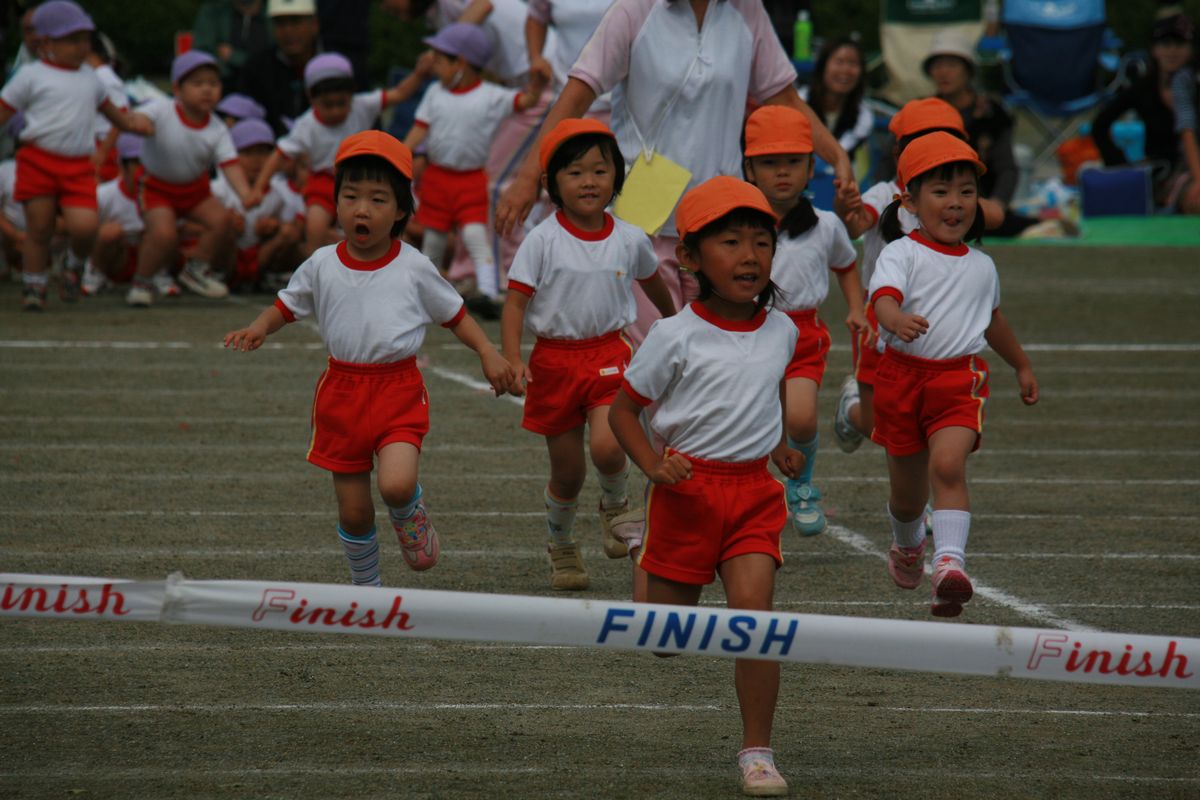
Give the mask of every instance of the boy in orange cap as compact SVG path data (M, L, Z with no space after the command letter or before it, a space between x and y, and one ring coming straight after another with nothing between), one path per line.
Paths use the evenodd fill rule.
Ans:
M484 376L499 396L512 380L512 371L465 309L462 299L424 255L398 239L414 209L411 191L412 153L405 145L382 131L365 131L345 138L335 158L335 193L338 219L347 239L316 250L294 273L288 285L249 327L225 334L224 345L243 352L255 349L287 323L315 314L330 357L314 396L308 461L331 472L338 503L338 532L356 584L381 585L370 473L376 458L379 466L378 485L409 566L417 571L434 567L440 554L437 535L428 517L417 478L420 447L429 427L428 396L415 360L429 322L440 323L479 355Z
M650 240L641 229L613 217L606 210L624 183L625 164L611 129L595 119L567 119L559 123L542 141L540 153L544 185L558 211L534 228L519 246L509 273L509 289L502 316L502 351L514 370L513 395L526 395L522 427L545 436L550 458L550 479L545 492L552 589L586 589L589 581L572 531L578 499L587 475L583 436L585 423L590 432L588 452L598 472L602 496L599 512L605 552L611 559L627 556L627 546L613 534L613 521L630 511L627 494L628 462L608 426L608 412L634 348L622 331L637 318L632 283L638 281L664 317L676 313L672 298L657 270L657 261ZM522 329L527 328L538 337L527 366L521 357Z
M986 399L989 395L988 366L978 354L987 344L1014 369L1024 404L1037 403L1038 385L1029 361L999 307L999 281L992 259L964 244L983 229L978 207L978 177L986 170L971 146L951 134L936 131L912 142L902 153L897 170L905 188L900 201L919 227L887 245L880 254L869 290L886 347L877 367L872 439L887 450L891 490L887 507L893 538L887 570L898 587L914 590L923 577L926 536L924 518L931 488L933 493L932 532L934 544L931 611L935 616L957 617L974 592L963 565L971 518L966 476L967 456L980 446Z
M783 430L782 383L799 332L786 315L771 308L776 290L771 278L777 223L771 206L758 188L736 178L720 175L686 192L677 207L675 221L681 240L676 252L681 265L697 274L700 297L671 318L656 321L631 362L609 415L610 426L624 450L650 480L644 538L627 542L640 570L635 583L634 599L654 603L696 605L704 586L720 574L729 607L763 610L772 608L775 573L782 560L779 536L788 519L783 488L766 469L769 457L788 478L797 476L804 456L788 446ZM778 662L737 660L735 678L743 725L742 748L738 755L744 793L762 796L786 795L787 785L774 765L770 739L780 675ZM665 449L657 450L642 427L641 413L654 402L649 428Z

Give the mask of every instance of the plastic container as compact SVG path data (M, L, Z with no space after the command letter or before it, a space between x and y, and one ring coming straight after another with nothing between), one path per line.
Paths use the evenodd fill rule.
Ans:
M797 61L810 61L812 54L811 46L812 36L812 25L810 15L807 10L800 10L794 23L793 38L793 59Z

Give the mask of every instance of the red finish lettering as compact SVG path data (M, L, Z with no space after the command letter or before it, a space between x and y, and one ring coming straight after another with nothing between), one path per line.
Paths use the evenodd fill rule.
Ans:
M98 602L95 606L89 601L87 588L72 589L68 584L62 584L53 598L45 587L30 586L18 591L11 584L5 587L3 595L0 599L0 610L11 610L15 608L24 611L31 610L59 614L70 612L77 614L94 613L102 615L109 611L111 606L111 613L118 616L130 614L129 610L125 607L125 599L122 593L114 590L112 584L103 584Z

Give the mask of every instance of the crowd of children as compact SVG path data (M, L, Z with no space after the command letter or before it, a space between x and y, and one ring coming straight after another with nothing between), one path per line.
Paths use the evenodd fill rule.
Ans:
M537 72L523 91L482 82L490 45L477 26L452 24L427 41L433 51L405 81L387 90L355 94L350 62L333 52L315 57L303 72L312 107L277 141L254 100L222 95L216 60L201 51L179 55L171 70L174 97L123 109L87 61L93 21L72 1L50 0L33 17L43 44L42 60L19 71L0 93L0 124L21 111L25 123L15 165L0 165L0 229L7 258L21 254L24 308L45 309L50 243L57 233L67 241L61 289L64 301L129 279L128 304L141 307L186 288L213 299L277 273L285 286L251 324L224 336L229 349L252 351L290 322L315 316L329 356L314 396L307 460L331 473L337 501L337 533L355 584L382 586L371 473L410 568L424 571L439 562L440 544L419 483L419 454L430 424L429 399L416 359L430 322L443 325L476 355L493 392L525 397L522 427L546 438L550 471L544 493L550 584L556 590L582 590L590 584L573 526L590 459L598 473L603 550L609 558L632 558L632 596L648 603L693 604L719 575L732 608L770 609L785 527L811 537L827 527L813 475L818 449L817 397L827 366L831 334L818 315L833 275L847 304L855 371L843 384L833 428L840 447L851 452L867 437L885 448L890 486L886 518L893 536L886 570L899 588L916 589L924 579L927 525L932 535L931 613L956 617L973 594L964 559L971 520L965 461L981 442L990 371L978 353L988 345L1014 370L1021 397L1030 406L1039 398L1032 367L1000 309L999 281L991 258L967 245L999 217L977 192L983 165L965 140L960 115L940 100L913 101L895 116L897 177L862 194L843 186L835 213L815 209L803 195L814 168L813 126L802 112L784 105L763 105L744 121L742 176L720 175L689 189L675 208L676 259L698 284L698 298L678 306L657 268L659 259L646 233L610 213L627 168L613 131L598 119L561 119L537 144L543 183L555 210L526 235L508 273L497 349L440 270L449 231L457 230L475 259L484 298L500 302L500 271L490 256L484 159L499 120L536 102L545 82ZM739 660L734 673L744 722L740 763L746 794L777 795L788 791L769 746L780 671L774 662ZM433 76L406 143L372 128L381 109L414 95ZM623 332L635 318L635 283L662 315L636 350ZM644 504L632 499L630 461L648 478ZM424 230L424 253L402 238L413 220ZM96 187L96 168L112 151L110 179ZM860 268L851 239L860 235L866 245ZM417 145L426 145L424 172L413 163ZM526 328L536 339L527 359L521 344Z

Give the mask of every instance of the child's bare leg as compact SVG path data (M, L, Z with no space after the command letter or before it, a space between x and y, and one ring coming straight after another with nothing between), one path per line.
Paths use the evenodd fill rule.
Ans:
M389 519L399 539L406 562L415 570L429 569L437 563L441 551L436 532L429 520L418 479L419 465L419 449L409 442L394 442L384 446L378 453L379 485L380 493L389 510Z
M635 597L635 601L660 604L692 606L697 605L703 590L703 585L687 584L671 580L646 572L638 567L634 567L644 576L645 594L644 598ZM660 657L670 657L678 654L672 653L654 653Z
M202 263L211 264L216 249L228 236L229 221L227 211L215 197L210 196L187 212L187 218L200 224L203 229L197 240L192 257Z
M96 240L91 254L92 264L101 273L110 278L117 274L125 253L124 242L124 236L119 222L110 222L100 226Z
M23 309L37 311L45 308L49 273L50 244L56 221L56 199L52 196L42 196L25 201L26 232L22 255Z
M357 585L380 585L378 543L374 521L374 509L369 472L354 473L333 473L333 482L338 505L338 521L337 532L350 568L352 581Z
M143 214L144 231L138 253L135 281L144 280L147 287L151 286L150 281L155 272L167 264L174 256L178 245L177 228L177 218L173 209L165 206L146 209Z
M314 204L307 207L305 219L305 229L304 256L308 257L317 249L336 241L336 236L333 230L334 217L325 207Z
M873 407L873 385L858 381L860 401L849 410L848 416L852 425L865 437L869 437L873 429L874 420Z
M975 444L977 437L976 431L962 427L947 427L934 432L930 437L928 454L929 458L928 471L936 510L951 509L969 511L970 505L966 477L967 458Z
M555 497L564 501L574 501L578 496L585 482L587 470L583 442L584 426L580 426L565 433L546 437L550 463L550 478L547 489Z
M80 294L82 277L86 260L96 241L99 224L99 217L96 209L84 207L68 206L61 209L68 240L65 256L65 268L61 280L60 294L63 300L69 302L77 300Z
M735 681L743 723L743 748L770 747L773 719L778 697L780 677L779 662L744 659L737 659L735 667ZM725 588L728 606L732 608L770 611L773 607L773 591L777 564L771 556L763 553L753 553L733 558L721 564L718 570Z
M890 485L889 508L894 517L905 522L917 519L923 515L925 506L929 496L928 463L929 454L927 450L908 456L895 456L889 455L887 459Z

